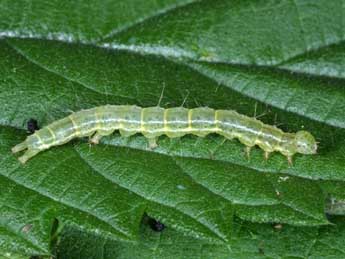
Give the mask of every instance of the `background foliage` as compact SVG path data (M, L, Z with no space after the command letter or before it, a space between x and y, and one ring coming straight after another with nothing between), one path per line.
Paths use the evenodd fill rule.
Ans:
M309 0L203 1L190 0L70 1L18 1L2 0L0 7L0 256L25 258L29 255L56 255L60 258L183 258L339 258L344 257L345 161L344 21L345 1ZM9 149L26 138L26 122L33 117L43 126L74 111L106 104L134 104L142 106L156 106L164 86L165 90L161 103L163 107L185 106L189 108L204 106L220 109L234 109L249 116L261 115L260 120L291 132L307 128L320 142L319 154L312 156L296 155L293 167L289 167L283 155L274 154L268 162L263 161L262 151L256 148L249 161L245 158L242 145L236 141L225 141L216 134L203 139L193 136L176 139L161 137L156 150L148 150L145 138L140 135L125 139L116 134L103 139L100 145L90 147L84 138L39 154L22 167ZM146 214L164 223L168 228L157 234L148 227Z

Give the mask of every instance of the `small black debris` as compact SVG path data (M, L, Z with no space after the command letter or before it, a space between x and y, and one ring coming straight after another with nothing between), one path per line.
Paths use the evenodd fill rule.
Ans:
M29 121L27 123L27 129L30 133L34 133L35 131L39 129L37 120L33 119L29 119Z
M155 232L160 232L164 230L165 226L164 224L152 218L150 218L148 222L152 230L157 231Z

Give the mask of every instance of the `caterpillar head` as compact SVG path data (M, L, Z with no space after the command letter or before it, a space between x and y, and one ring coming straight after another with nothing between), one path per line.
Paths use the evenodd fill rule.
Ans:
M317 143L315 140L315 139L309 132L305 131L298 131L295 136L295 143L297 150L298 153L305 154L316 154L317 148Z

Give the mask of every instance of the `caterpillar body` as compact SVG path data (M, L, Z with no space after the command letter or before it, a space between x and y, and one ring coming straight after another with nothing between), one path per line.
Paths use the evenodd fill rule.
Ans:
M266 160L271 152L277 151L283 154L291 164L294 153L309 154L315 154L317 149L317 143L312 135L306 131L299 131L295 133L287 133L274 126L268 125L256 119L242 115L232 110L216 110L206 107L188 109L181 107L164 109L160 107L154 107L142 108L137 106L123 105L105 105L73 113L65 118L56 121L28 136L25 141L13 147L11 152L15 153L27 149L25 153L19 158L20 163L24 163L36 154L53 146L61 145L76 137L90 137L91 142L97 144L102 136L111 135L117 129L123 137L128 137L137 133L142 133L147 139L151 148L155 148L157 138L164 134L171 138L181 137L188 133L203 137L211 133L217 133L228 139L237 138L245 145L248 156L251 148L256 145L265 151Z

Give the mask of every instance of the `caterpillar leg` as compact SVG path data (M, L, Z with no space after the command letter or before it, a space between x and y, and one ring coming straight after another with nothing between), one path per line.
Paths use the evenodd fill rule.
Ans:
M113 133L113 130L109 131L99 131L101 130L97 131L96 132L92 137L91 136L90 143L95 144L99 144L100 139L104 136L105 136L109 135Z
M137 133L136 132L136 131L131 130L127 130L121 129L119 131L121 136L124 137L129 137Z
M17 159L23 164L27 162L26 161L33 157L34 156L38 153L40 152L40 150L32 149L28 149L22 156Z
M26 141L23 142L19 144L18 144L11 149L12 153L16 153L26 149L27 148L28 148Z
M269 158L271 152L265 151L264 154L265 161L267 161Z
M287 156L288 164L290 166L294 165L293 164L292 156Z
M158 146L157 141L158 138L156 137L152 137L154 138L148 138L148 140L149 148L152 149L156 148Z
M250 156L251 148L253 147L247 146L246 145L245 150L246 156L248 160L250 160Z
M104 136L100 134L97 132L90 138L89 142L93 144L99 144L100 139Z

